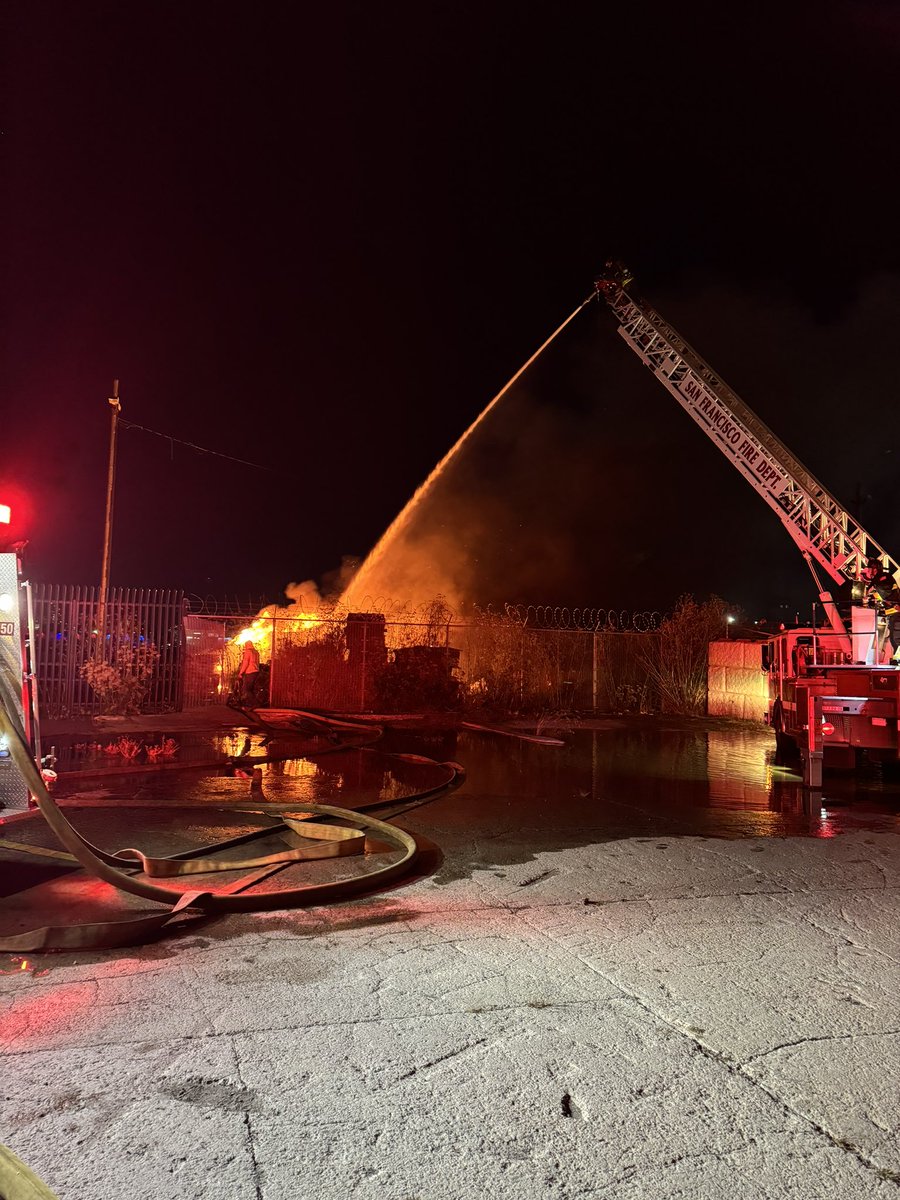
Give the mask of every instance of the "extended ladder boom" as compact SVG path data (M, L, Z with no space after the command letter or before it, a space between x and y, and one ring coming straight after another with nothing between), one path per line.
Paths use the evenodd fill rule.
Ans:
M858 579L867 559L877 555L890 573L896 574L899 566L875 541L741 399L651 306L626 292L632 276L619 264L609 263L596 285L619 321L619 333L682 406L770 506L775 511L809 563L815 560L837 584Z

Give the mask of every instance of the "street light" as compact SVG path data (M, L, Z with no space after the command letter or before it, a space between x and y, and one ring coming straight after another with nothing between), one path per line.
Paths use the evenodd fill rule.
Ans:
M736 622L736 617L732 614L727 614L726 619L726 638L730 638L730 627Z

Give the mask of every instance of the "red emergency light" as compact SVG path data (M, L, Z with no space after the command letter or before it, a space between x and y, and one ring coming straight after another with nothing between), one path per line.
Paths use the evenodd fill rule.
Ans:
M0 524L11 524L11 506L0 504Z

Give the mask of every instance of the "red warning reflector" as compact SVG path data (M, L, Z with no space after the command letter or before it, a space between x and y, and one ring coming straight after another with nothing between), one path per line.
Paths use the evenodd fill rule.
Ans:
M825 722L824 720L821 727L823 735L829 735L835 733L835 726L830 722Z

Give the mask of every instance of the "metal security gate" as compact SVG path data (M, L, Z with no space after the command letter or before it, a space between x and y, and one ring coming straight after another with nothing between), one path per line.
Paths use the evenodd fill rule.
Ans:
M33 588L35 627L35 655L41 716L52 719L98 713L101 705L83 674L83 666L100 653L115 666L118 656L137 644L153 647L157 656L142 708L145 712L169 712L181 707L181 663L183 655L184 593L176 590L111 588L106 603L101 605L98 587L36 584Z

